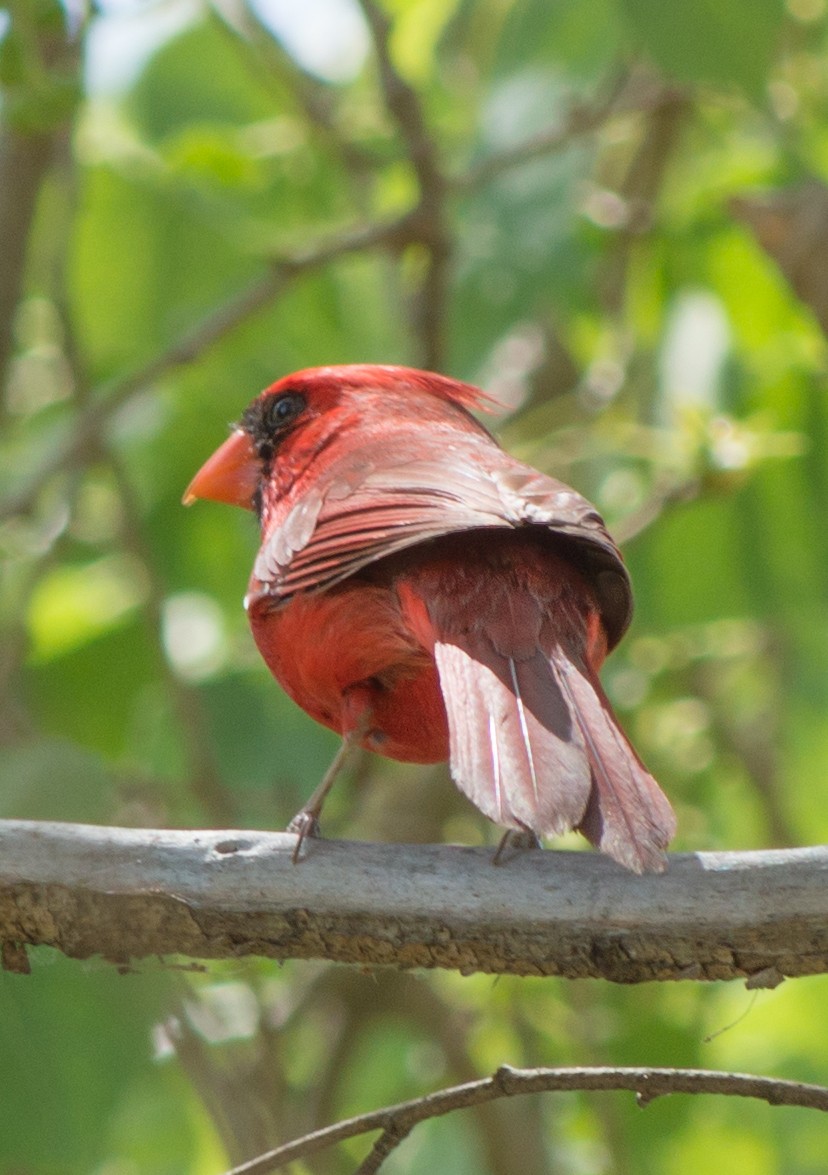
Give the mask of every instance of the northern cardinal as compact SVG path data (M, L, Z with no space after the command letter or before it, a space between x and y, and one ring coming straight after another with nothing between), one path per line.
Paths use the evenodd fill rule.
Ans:
M597 672L630 623L632 599L627 570L596 509L570 487L510 457L468 410L492 403L479 389L437 374L391 366L352 365L304 370L277 381L249 404L238 426L195 476L183 499L208 498L252 509L260 518L262 538L245 603L256 644L277 681L308 714L352 742L398 760L427 763L449 759L455 784L495 823L536 836L578 829L595 845L635 872L661 871L676 822L670 804L619 728ZM299 814L303 835L318 816L329 780Z

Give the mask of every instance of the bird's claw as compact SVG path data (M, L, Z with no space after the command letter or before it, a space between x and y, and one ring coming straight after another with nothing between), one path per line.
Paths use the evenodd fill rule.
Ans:
M302 847L307 838L318 838L320 834L318 812L303 808L292 818L287 827L287 832L296 834L297 838L292 855L292 861L295 865L300 859Z
M541 843L537 834L529 828L514 829L510 828L505 831L497 847L492 860L493 865L498 866L503 863L504 854L508 847L517 852L541 848Z

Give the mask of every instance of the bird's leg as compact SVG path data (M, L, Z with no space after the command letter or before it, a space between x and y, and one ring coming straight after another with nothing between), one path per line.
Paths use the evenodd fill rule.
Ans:
M541 848L541 841L535 832L527 827L523 827L519 829L508 828L503 834L492 859L492 864L498 867L503 861L503 855L508 847L518 851Z
M343 734L342 742L318 786L307 801L291 820L286 830L297 834L297 841L292 854L292 860L294 864L298 862L303 844L307 837L316 837L319 833L319 818L326 798L340 772L353 750L359 746L369 726L371 714L370 707L364 704L354 725Z
M309 836L316 837L319 831L319 818L326 798L354 746L358 745L359 732L353 731L343 737L342 742L321 781L308 800L290 821L286 831L297 833L297 840L292 856L293 864L297 863L305 839Z

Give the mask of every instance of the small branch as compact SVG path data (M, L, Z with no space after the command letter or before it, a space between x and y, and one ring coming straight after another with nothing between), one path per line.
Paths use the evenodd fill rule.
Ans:
M783 977L828 972L828 846L782 851L673 855L665 875L634 876L599 853L519 852L494 868L490 849L310 840L300 864L291 863L296 837L287 833L143 830L0 820L0 941L55 947L74 958L98 954L125 965L132 958L176 953L196 958L321 958L360 965L602 978L625 983L653 980L748 978L755 985L772 986Z
M385 1159L408 1137L414 1123L409 1124L394 1120L391 1125L387 1127L375 1142L370 1153L356 1171L355 1175L374 1175L380 1168Z
M358 0L371 33L378 62L382 89L389 112L399 128L422 192L427 193L435 186L443 186L436 156L436 148L427 128L417 93L399 73L393 63L389 48L390 20L373 0Z
M648 110L639 144L617 192L627 210L625 224L615 234L613 247L609 251L600 281L602 303L609 314L618 315L622 313L627 293L627 276L633 249L637 241L652 230L656 205L669 160L678 148L682 128L691 110L691 101L686 93L673 88L663 90L658 103Z
M311 248L275 259L266 273L211 312L158 355L137 369L103 386L90 396L88 405L75 416L71 431L60 449L49 453L41 466L30 476L27 486L0 505L0 520L29 511L36 501L45 482L70 467L84 463L87 453L99 454L98 439L115 413L134 396L167 372L195 361L258 311L278 298L290 280L321 267L342 256L376 247L400 249L412 234L410 216L398 220L346 231Z
M357 180L364 175L373 173L382 161L369 150L350 138L339 124L335 90L303 67L284 47L272 30L263 20L249 0L229 3L225 0L211 0L211 9L237 51L243 52L246 66L254 65L258 82L273 92L276 104L283 102L283 86L287 86L309 125L322 139L326 147L339 156L349 177Z
M16 309L20 299L30 228L41 187L53 157L56 134L23 133L4 126L0 131L0 255L4 259L0 269L0 389L4 386L13 347L13 327Z
M613 113L615 104L615 94L607 99L573 105L561 121L539 132L523 142L508 148L473 165L465 172L455 176L450 181L452 189L459 192L476 191L505 173L532 161L561 150L577 139L593 132L601 127Z
M14 348L13 329L16 310L23 292L30 231L36 212L40 193L60 144L66 141L77 105L78 97L49 110L49 97L44 94L50 84L64 84L64 96L68 91L67 81L76 81L80 68L82 46L79 39L70 39L48 13L47 9L23 5L9 11L12 23L9 40L18 36L27 42L27 61L22 77L16 75L20 62L3 77L3 124L0 128L0 306L0 393L5 385Z
M448 270L451 248L451 241L445 218L446 181L440 166L436 144L429 131L418 94L396 69L390 54L389 39L391 24L385 13L371 0L359 0L373 39L386 106L399 129L419 186L419 202L411 218L417 227L417 240L428 250L426 267L414 300L414 329L420 341L422 355L421 362L424 367L439 370L442 365L444 332L448 291Z
M117 410L148 385L168 371L192 361L279 294L286 280L283 268L277 267L214 311L165 350L140 368L117 379L91 397L88 406L75 416L71 432L58 451L50 453L22 490L0 506L0 520L29 511L37 500L45 481L75 465L84 464L88 453L99 455L98 438Z
M701 479L697 477L680 480L670 477L665 477L657 482L650 496L642 502L638 508L612 526L612 532L616 541L623 546L641 534L659 519L663 513L672 506L687 503L696 499L703 490Z
M625 75L608 86L605 94L586 102L574 103L559 121L528 139L474 164L465 172L454 176L448 181L452 190L460 193L478 190L508 171L565 148L576 140L600 129L612 117L623 114L650 113L673 105L681 91L645 78Z
M374 1175L383 1159L419 1122L500 1098L542 1092L582 1092L627 1090L636 1093L638 1104L644 1106L656 1098L670 1094L715 1094L764 1100L771 1105L796 1106L828 1112L828 1087L747 1074L693 1069L583 1067L521 1070L503 1066L492 1077L444 1089L422 1097L361 1115L317 1131L234 1168L226 1175L264 1175L347 1139L380 1129L384 1132L359 1171L359 1175Z

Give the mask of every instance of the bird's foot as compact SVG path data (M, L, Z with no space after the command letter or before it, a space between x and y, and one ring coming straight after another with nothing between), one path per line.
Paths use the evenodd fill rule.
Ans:
M499 843L492 859L492 864L498 866L503 863L504 855L507 849L521 851L537 849L541 847L541 843L537 834L527 827L519 829L506 829Z
M345 734L338 750L320 783L310 798L289 823L287 831L296 833L298 838L292 857L294 865L299 861L302 845L307 837L319 837L319 819L326 797L346 761L365 734L370 718L370 710L365 710L354 727Z
M306 806L299 810L289 823L287 827L287 832L296 834L297 838L292 855L293 865L299 862L303 844L307 838L320 838L319 811Z

